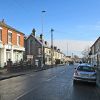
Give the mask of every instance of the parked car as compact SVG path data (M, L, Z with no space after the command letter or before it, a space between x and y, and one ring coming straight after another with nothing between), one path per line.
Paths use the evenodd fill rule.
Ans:
M95 67L91 66L93 65L85 64L79 64L75 69L73 77L73 82L74 84L78 81L93 82L92 83L96 84L96 72Z

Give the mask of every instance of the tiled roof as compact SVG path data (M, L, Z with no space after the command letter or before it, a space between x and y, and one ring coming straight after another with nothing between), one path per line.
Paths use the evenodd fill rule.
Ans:
M100 41L100 36L94 43L91 47L91 48L98 42L96 41Z
M12 27L8 25L3 22L0 21L0 26L2 26L12 30L15 31L24 35L24 33L19 31Z

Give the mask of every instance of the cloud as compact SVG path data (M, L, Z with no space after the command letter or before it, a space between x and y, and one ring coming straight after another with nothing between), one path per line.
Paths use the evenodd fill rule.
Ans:
M82 56L81 52L86 48L91 46L93 43L93 41L87 41L73 40L54 40L54 45L58 47L56 48L58 48L66 54L68 53L70 56L72 53L79 56Z
M89 25L79 25L76 27L82 29L95 30L100 30L100 21L96 22L95 24Z

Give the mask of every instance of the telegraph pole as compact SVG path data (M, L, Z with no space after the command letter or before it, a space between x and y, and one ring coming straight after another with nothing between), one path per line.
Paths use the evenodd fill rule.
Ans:
M40 12L42 12L41 20L42 24L42 36L44 32L43 27L44 29L43 23L44 25L43 18L43 14L47 11L44 10Z
M67 57L68 55L68 41L67 43Z
M53 65L53 53L54 55L53 48L53 33L54 29L51 29L51 65Z
M44 63L44 56L43 43L43 36L42 38L42 56L40 57L42 57L41 61L42 59L41 64L42 62L41 66L43 67ZM43 15L46 11L44 9L42 12L41 10L42 16L41 17L42 29L42 37L44 33L43 28Z

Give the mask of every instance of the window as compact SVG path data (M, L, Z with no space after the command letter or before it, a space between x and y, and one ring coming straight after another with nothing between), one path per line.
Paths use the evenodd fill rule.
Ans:
M41 55L42 53L41 48L38 48L38 54Z
M2 41L2 30L0 28L0 41Z
M94 72L95 71L94 67L84 66L79 66L77 70L82 71L90 72Z
M12 41L12 33L10 32L8 32L8 43L11 43Z
M20 45L20 35L17 35L17 45Z
M8 51L6 53L6 60L7 62L10 58L11 60L11 53L12 52Z
M49 51L49 55L51 53L50 49Z
M51 61L51 58L49 58L49 61Z

